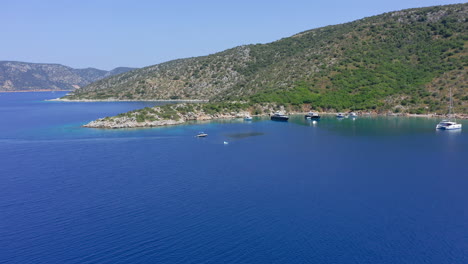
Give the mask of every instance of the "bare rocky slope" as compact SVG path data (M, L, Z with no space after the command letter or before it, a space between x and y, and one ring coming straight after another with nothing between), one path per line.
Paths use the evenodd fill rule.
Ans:
M101 70L93 68L77 69L58 64L29 63L25 62L4 61L0 61L0 91L22 91L45 90L74 90L101 79L126 72L135 68L120 67L109 71Z

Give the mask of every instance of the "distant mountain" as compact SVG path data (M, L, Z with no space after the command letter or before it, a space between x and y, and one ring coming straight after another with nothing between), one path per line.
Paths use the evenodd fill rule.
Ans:
M241 46L207 56L175 60L143 68L98 81L77 90L67 99L115 99L119 100L134 99L208 99L212 101L247 101L254 104L267 102L296 106L307 104L316 109L329 110L355 109L422 113L446 110L449 87L453 87L456 106L460 111L468 112L468 52L468 3L402 10L361 19L353 22L310 30L271 43Z
M74 90L101 79L129 71L134 70L134 68L121 67L108 71L93 68L77 69L58 64L50 64L34 63L7 61L0 61L0 91L17 91L40 90Z

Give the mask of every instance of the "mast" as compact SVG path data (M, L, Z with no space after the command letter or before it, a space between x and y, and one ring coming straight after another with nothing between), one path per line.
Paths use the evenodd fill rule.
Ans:
M449 93L450 97L449 106L449 111L448 115L449 121L452 121L452 117L454 116L453 109L453 102L452 89L450 86L450 95ZM454 120L455 121L456 121L455 117Z
M452 114L453 101L452 103L452 90L450 86L449 93L450 98L449 103L449 112L448 117L450 121Z

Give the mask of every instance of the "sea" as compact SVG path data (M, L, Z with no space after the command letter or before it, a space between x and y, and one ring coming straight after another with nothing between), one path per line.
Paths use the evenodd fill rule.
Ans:
M162 103L154 102L59 102L45 100L64 96L64 92L33 92L29 93L0 93L0 263L373 263L445 263L449 264L468 263L468 122L462 121L465 131L435 131L438 120L433 118L361 116L339 120L332 116L325 116L318 122L307 121L302 115L292 116L289 122L276 122L257 117L248 122L241 119L194 122L178 126L131 129L102 129L82 128L83 124L95 119ZM195 137L200 130L208 134L206 138Z

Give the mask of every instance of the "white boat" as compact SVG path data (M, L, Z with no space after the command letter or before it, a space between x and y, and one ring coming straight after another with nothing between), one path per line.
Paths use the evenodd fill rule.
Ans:
M443 120L437 124L436 129L451 130L461 129L462 128L462 124L460 124L454 121L447 120Z
M209 135L203 132L199 132L196 137L205 137Z
M338 118L343 118L346 116L342 113L339 113L335 116Z
M350 112L349 115L351 117L357 117L358 116L357 113L353 112Z
M246 115L244 118L245 121L252 121L253 118L249 115Z
M436 129L449 130L453 130L462 129L462 124L458 123L457 123L455 119L452 120L453 113L452 112L453 104L452 91L450 87L450 97L449 108L448 119L440 121L436 126Z

